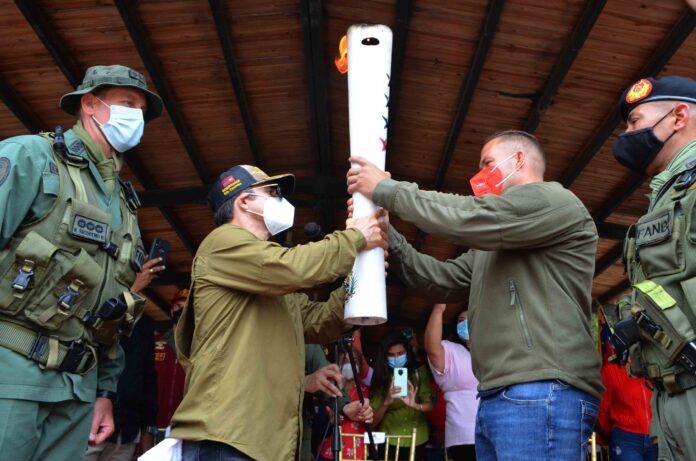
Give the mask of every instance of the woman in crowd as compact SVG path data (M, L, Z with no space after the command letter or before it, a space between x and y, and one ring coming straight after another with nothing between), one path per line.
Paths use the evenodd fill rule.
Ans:
M411 435L414 427L417 431L416 440L416 461L423 460L425 455L425 445L429 439L427 421L424 413L432 409L430 381L427 370L422 366L418 367L413 356L412 350L404 336L399 332L394 332L386 337L380 345L375 362L375 371L371 388L371 405L375 411L374 422L373 426L389 435ZM394 368L406 368L408 376L408 388L406 397L399 397L395 395L400 393L401 389L393 386ZM410 440L402 440L398 459L408 459ZM390 445L396 445L396 440L391 440Z
M467 311L462 311L457 318L456 342L442 340L443 316L446 304L435 304L425 331L425 347L431 369L435 380L444 393L446 403L445 442L449 456L454 461L472 461L476 460L474 447L475 425L478 402L476 398L478 381L473 375L469 343Z

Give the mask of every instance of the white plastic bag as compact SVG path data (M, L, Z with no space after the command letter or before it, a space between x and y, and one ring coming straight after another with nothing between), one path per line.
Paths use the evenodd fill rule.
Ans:
M182 441L179 439L167 438L149 450L138 458L138 461L182 461Z

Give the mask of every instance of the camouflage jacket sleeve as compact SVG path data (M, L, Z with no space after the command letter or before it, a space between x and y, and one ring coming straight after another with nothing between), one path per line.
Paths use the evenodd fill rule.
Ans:
M294 306L300 313L304 332L305 342L315 344L327 344L338 339L349 331L352 327L344 323L344 304L345 292L342 287L333 291L328 300L323 302L313 301L304 293L295 293L288 296Z
M389 226L389 268L408 286L415 289L431 302L460 302L468 299L473 257L473 251L466 252L454 259L442 261L416 251L397 230Z
M23 223L43 217L51 208L58 193L60 181L57 168L52 159L50 147L47 141L41 137L36 135L14 137L0 142L0 248L4 247Z
M98 366L97 389L117 393L118 381L125 365L125 354L120 344L116 344L113 351L109 350L112 348L105 346L100 346L98 353Z
M488 251L506 249L526 249L547 247L566 240L573 230L596 232L590 216L579 200L569 191L556 183L542 182L513 186L500 196L492 195L476 197L420 190L417 184L386 179L379 183L373 195L374 202L428 233L442 236L469 248Z
M326 236L322 241L286 248L274 242L261 240L246 230L233 225L227 225L224 229L216 229L216 235L202 245L194 262L196 277L207 281L215 285L245 292L270 296L284 295L298 290L333 281L349 273L358 252L365 246L365 239L359 231L354 229L338 231Z

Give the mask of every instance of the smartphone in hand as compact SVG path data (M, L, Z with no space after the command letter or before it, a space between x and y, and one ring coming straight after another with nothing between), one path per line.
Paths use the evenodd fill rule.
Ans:
M394 368L394 374L393 387L399 387L400 389L399 393L394 395L398 397L406 397L408 394L408 368Z
M161 262L158 263L158 266L162 266L166 265L167 261L167 257L169 252L170 245L168 241L160 238L155 238L152 244L149 255L149 260L152 260L156 258L162 258Z

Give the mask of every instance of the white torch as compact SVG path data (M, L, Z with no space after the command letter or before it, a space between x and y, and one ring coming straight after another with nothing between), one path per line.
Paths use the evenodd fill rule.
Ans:
M388 26L360 24L351 26L341 43L343 57L347 46L350 144L350 155L362 156L384 170L387 139L389 88L391 66L392 32ZM380 247L358 254L351 273L344 283L346 290L345 319L347 323L359 325L374 325L387 322L386 287L384 273L384 253ZM353 217L360 217L373 213L377 208L372 201L359 193L353 193L354 206ZM341 61L337 60L336 65L341 71Z

